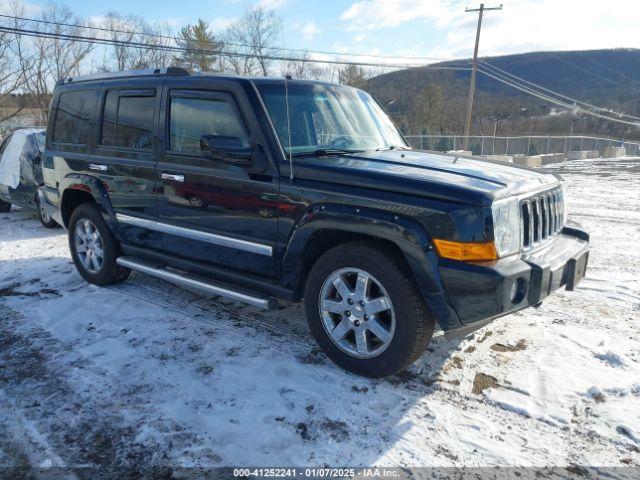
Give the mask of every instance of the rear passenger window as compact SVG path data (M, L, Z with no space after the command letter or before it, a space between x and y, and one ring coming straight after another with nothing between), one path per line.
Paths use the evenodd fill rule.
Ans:
M170 114L170 150L174 152L196 154L200 155L201 151L200 140L203 135L218 135L238 138L240 145L248 147L248 139L238 114L231 103L223 99L210 99L173 97L171 101Z
M147 151L152 145L152 133L154 117L155 93L151 90L131 94L121 91L109 91L106 96L103 116L101 141L102 145L121 147Z
M60 95L55 119L53 137L53 142L57 143L76 144L87 144L90 133L90 120L92 112L95 108L96 100L95 92L91 90L79 91L64 92Z

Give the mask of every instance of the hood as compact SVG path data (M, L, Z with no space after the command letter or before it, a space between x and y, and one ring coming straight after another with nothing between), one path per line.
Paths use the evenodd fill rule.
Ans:
M371 151L355 154L333 155L314 157L303 157L294 159L296 179L388 191L476 205L489 205L493 200L540 189L560 183L559 177L552 174L546 174L527 168L506 163L446 154L401 150Z

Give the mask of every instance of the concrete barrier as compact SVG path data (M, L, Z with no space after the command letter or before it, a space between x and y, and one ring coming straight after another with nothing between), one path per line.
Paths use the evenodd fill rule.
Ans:
M590 152L591 151L571 151L566 154L567 160L581 160L589 158L588 156Z
M587 151L587 158L591 159L596 158L600 158L600 154L599 150L589 150L591 151Z
M526 155L513 155L513 162L520 165L532 168L540 167L542 164L541 156L539 155L530 156Z
M618 146L614 147L605 147L603 151L603 157L606 158L615 158L622 157L626 156L626 148L623 146Z
M472 151L460 150L452 150L445 152L449 154L454 154L464 156L471 156L473 155Z
M544 165L561 162L566 160L566 155L563 153L552 153L548 154L544 154L540 155L541 159L541 164Z
M513 157L508 155L486 155L483 157L490 160L506 162L509 163L513 163Z

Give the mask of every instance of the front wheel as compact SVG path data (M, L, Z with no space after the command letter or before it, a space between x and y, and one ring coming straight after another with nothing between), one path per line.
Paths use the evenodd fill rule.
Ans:
M69 223L69 246L74 263L81 276L88 282L96 285L103 286L123 281L129 276L131 270L117 265L116 260L121 252L119 244L109 229L96 206L92 204L82 204L73 211Z
M11 209L11 203L10 203L0 200L0 213L6 213L10 211Z
M351 372L368 377L383 377L397 373L417 359L425 350L432 336L435 322L419 292L410 271L401 259L374 244L365 242L352 242L332 248L318 259L311 270L306 284L304 301L306 314L310 329L319 345L329 358L341 367Z
M38 195L36 195L36 205L39 219L42 225L46 228L56 228L59 226L56 221L51 218L45 208L40 199Z

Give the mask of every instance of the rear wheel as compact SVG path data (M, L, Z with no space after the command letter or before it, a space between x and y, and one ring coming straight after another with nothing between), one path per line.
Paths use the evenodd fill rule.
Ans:
M305 310L310 329L319 345L329 358L344 369L360 375L371 377L384 377L398 372L417 359L425 350L432 336L435 322L419 292L410 272L400 259L373 244L365 242L352 242L331 249L318 259L310 272L305 289Z
M38 195L36 195L36 205L39 219L42 225L46 228L57 228L58 226L57 222L50 217L40 199Z
M116 260L121 253L119 244L104 221L101 214L94 204L82 204L75 209L71 215L69 226L69 246L75 266L82 277L88 282L96 285L103 286L123 281L129 276L131 270L117 265Z
M11 203L5 202L1 200L0 201L0 213L5 213L10 211L11 209Z

